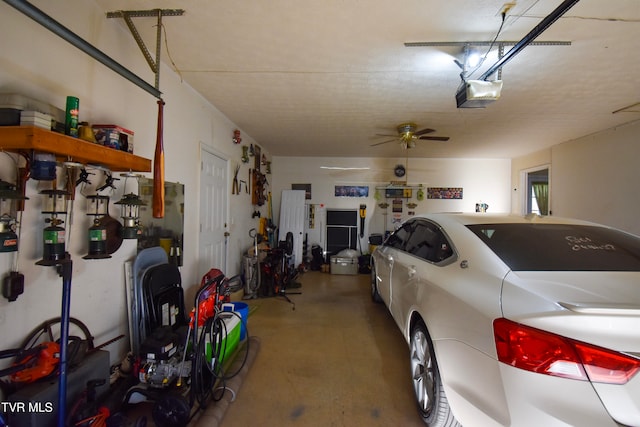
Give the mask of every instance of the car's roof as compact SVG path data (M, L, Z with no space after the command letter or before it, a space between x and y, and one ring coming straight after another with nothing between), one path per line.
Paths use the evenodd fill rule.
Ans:
M466 213L457 212L453 213L437 213L421 214L414 216L417 218L427 218L443 225L454 223L458 223L463 225L478 224L522 223L529 224L539 223L542 224L570 224L593 225L599 225L590 222L574 219L550 216L543 216L532 214L526 216L504 213Z

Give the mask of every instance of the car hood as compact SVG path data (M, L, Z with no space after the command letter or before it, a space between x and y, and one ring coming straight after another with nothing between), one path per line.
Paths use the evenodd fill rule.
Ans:
M630 352L640 356L640 272L546 272L509 272L504 278L502 292L502 310L504 317L518 322L582 341L620 351Z

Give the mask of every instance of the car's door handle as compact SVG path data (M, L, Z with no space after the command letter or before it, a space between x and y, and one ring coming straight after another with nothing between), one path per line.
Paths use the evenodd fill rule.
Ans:
M416 270L415 266L412 265L408 267L407 270L408 277L411 278L416 274Z

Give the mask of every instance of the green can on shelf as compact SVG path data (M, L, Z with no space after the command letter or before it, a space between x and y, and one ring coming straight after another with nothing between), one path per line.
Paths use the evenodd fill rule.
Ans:
M67 96L66 101L65 131L65 134L74 137L78 137L79 117L79 98L71 96Z

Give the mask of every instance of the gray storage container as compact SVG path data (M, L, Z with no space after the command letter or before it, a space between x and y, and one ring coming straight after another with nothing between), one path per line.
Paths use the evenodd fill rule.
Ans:
M330 269L331 274L356 275L358 274L358 259L356 258L349 257L331 256Z

